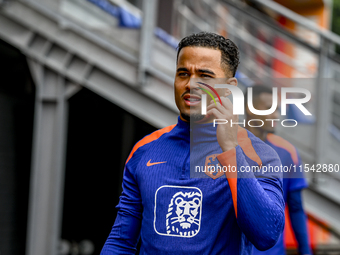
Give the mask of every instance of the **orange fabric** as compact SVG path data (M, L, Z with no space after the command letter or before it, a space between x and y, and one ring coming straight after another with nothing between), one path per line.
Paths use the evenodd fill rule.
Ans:
M156 131L145 137L136 144L133 148L127 160L126 161L126 165L128 162L131 158L136 150L142 146L147 144L157 139L162 135L165 133L169 132L176 126L175 124L170 126L169 126L162 129Z
M282 148L286 150L290 153L293 160L294 164L298 165L299 162L297 152L294 146L290 143L284 139L276 135L272 134L268 134L267 136L267 140L274 145L278 147Z
M273 58L272 62L273 60L272 68L278 73L274 73L274 77L277 78L291 78L293 75L294 68L286 63L276 58ZM295 49L293 43L290 42L278 36L277 35L274 39L274 48L284 53L290 57L293 58L295 57ZM287 29L292 32L295 30L295 23L287 18L279 14L278 21L281 25Z
M262 161L256 152L248 136L247 130L239 126L238 131L237 137L239 146L240 146L245 154L251 159L256 162L260 166L262 166ZM236 150L234 147L233 149L222 153L219 155L217 157L222 166L235 166L237 170ZM228 172L228 170L225 174L227 178L232 193L232 197L236 216L237 219L237 172Z
M307 225L309 240L310 245L311 243L311 248L313 249L319 245L323 245L328 244L331 242L331 236L330 232L324 229L319 225L313 221L309 219L307 221ZM298 246L293 229L291 225L288 209L287 205L286 207L285 214L285 220L284 239L285 247L288 248L298 248ZM323 224L327 226L327 224L323 221L321 221Z
M323 28L328 29L329 29L329 23L330 25L329 18L329 12L331 12L331 10L324 5L321 0L321 2L322 4L318 6L317 5L309 8L301 8L296 10L295 12L307 18L308 18L312 17L312 21Z
M322 0L306 0L302 1L290 0L276 0L274 1L290 9L295 12L299 13L299 10L303 9L304 10L308 10L316 8L321 8L325 5L324 4Z
M228 167L230 164L230 166L234 166L236 167L236 171L232 172L226 171L225 175L226 175L232 195L232 198L234 206L235 213L237 218L237 166L236 153L236 149L234 148L232 149L224 152L218 155L217 157L221 165L224 166Z
M248 157L254 161L261 167L262 165L262 161L256 152L253 146L252 145L251 141L248 136L247 130L239 126L238 129L238 143L240 147L241 147L243 151L247 156Z
M318 219L318 220L321 224L321 225L317 224L317 223L310 219L308 219L308 228L309 238L311 245L312 249L313 249L319 245L326 245L331 243L332 242L331 233L327 230L322 227L322 225L327 226L325 227L329 227L329 224L323 220ZM311 215L313 219L315 216ZM311 214L306 213L309 215Z
M297 242L292 228L290 219L289 214L288 208L286 205L285 210L285 222L284 235L285 247L288 248L297 248Z
M329 20L331 9L321 0L307 0L303 1L289 0L274 0L277 2L308 19L317 25L321 26L323 28L328 29L330 24ZM314 38L315 34L309 30L281 15L279 15L277 20L283 27L296 34L299 33L304 40L313 44L318 43L318 38ZM306 77L307 73L302 73L290 64L281 61L274 57L272 67L278 73L282 74L288 78L297 78ZM292 59L299 58L301 51L297 46L280 36L276 36L274 40L274 48L284 53L292 58ZM301 63L305 69L313 73L317 72L317 67L315 62L313 61L305 63Z

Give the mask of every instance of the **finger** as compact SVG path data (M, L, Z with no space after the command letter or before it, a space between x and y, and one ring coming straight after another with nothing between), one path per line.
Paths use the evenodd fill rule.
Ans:
M219 103L216 104L212 103L214 104L209 104L207 107L207 111L211 109L214 109L215 108L222 112L225 112L226 110L226 108L222 105Z
M228 108L228 109L232 107L233 105L230 99L226 97L220 97L222 104L224 107ZM220 101L218 100L220 99L215 98L215 102L214 100L210 100L208 105L221 105Z
M212 116L216 119L226 119L226 115L217 109L215 108L210 109L208 112L207 110L207 115Z
M233 105L230 99L226 97L221 97L222 105L228 109L232 109L233 107Z
M232 105L229 99L227 99L222 101L222 105L219 103L213 103L208 105L207 110L207 111L214 108L218 109L221 112L227 115L231 115L233 110Z

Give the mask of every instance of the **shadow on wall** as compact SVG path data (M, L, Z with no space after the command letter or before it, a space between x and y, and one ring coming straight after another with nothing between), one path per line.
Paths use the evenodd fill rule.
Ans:
M110 232L116 216L116 209L121 191L122 174L125 162L134 144L143 137L157 129L132 115L105 99L84 88L69 100L69 117L65 185L62 231L63 254L81 254L80 249L86 249L84 254L99 254Z

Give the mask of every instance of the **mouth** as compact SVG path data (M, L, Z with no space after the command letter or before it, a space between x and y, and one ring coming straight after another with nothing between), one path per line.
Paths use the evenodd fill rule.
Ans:
M184 100L186 105L190 106L194 106L200 104L201 100L201 97L200 96L187 94L183 97Z

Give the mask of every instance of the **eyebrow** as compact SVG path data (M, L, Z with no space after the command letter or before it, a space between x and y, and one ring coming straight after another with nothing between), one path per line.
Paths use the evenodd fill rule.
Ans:
M208 69L198 69L198 72L203 73L207 73L213 75L214 75L216 74L212 71Z
M216 74L212 71L208 69L198 69L197 71L200 73L205 73L213 75L214 75ZM190 71L188 69L184 67L181 67L177 69L177 73L178 72L184 71L186 72Z
M178 67L177 72L179 72L183 71L188 72L188 69L183 67L180 68L179 69Z

